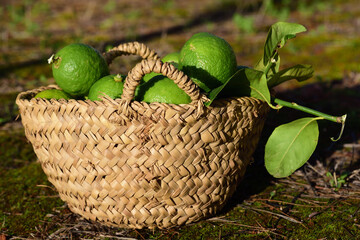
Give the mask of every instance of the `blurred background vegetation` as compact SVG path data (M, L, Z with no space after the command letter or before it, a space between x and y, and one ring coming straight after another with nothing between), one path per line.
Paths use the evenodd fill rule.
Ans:
M233 47L237 55L239 65L252 66L261 54L263 44L269 26L277 21L287 21L300 23L307 27L308 32L299 36L296 41L291 41L281 54L284 66L296 63L306 63L314 65L316 78L327 79L342 78L345 73L351 71L359 71L359 50L360 41L358 37L360 29L359 8L355 0L340 1L334 0L327 1L319 0L306 1L274 0L247 0L243 1L227 0L216 1L212 0L185 1L165 0L124 0L90 1L80 0L76 1L62 0L54 2L46 0L5 0L0 7L0 30L1 34L0 69L0 92L10 88L20 90L47 83L51 75L50 69L46 64L46 58L67 44L74 42L88 43L102 52L121 42L137 40L146 43L161 55L174 51L178 51L184 42L194 33L200 31L208 31L225 38ZM128 59L122 59L126 64L121 71L128 71L129 65ZM114 65L114 71L118 70Z

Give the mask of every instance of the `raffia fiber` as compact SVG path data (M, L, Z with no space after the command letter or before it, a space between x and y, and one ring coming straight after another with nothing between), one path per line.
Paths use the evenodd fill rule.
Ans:
M143 60L129 74L124 87L125 98L113 100L105 97L102 101L62 100L33 98L36 93L56 86L48 86L20 93L16 99L19 109L26 136L31 143L46 175L72 211L88 219L119 227L136 228L166 228L186 224L206 218L219 212L236 188L251 160L262 130L268 108L262 101L247 97L215 100L210 107L204 107L202 103L205 99L192 84L188 85L188 78L169 64L163 64L158 60ZM170 76L184 89L191 94L193 103L180 105L131 101L134 88L143 74L153 70Z

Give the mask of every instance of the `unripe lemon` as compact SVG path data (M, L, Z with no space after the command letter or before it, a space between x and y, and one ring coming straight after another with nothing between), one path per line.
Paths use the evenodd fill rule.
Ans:
M143 101L148 103L157 102L161 103L178 104L186 104L191 102L191 98L180 88L174 83L174 81L164 76L156 76L144 83L138 87L135 98L138 101Z
M99 79L109 74L108 66L105 60L100 53L89 45L79 43L75 43L66 46L59 51L48 60L52 65L53 76L57 84L67 93L73 96L79 97L87 95L91 86Z
M96 100L101 101L100 97L106 95L113 99L120 98L122 94L123 90L123 84L126 77L126 76L118 74L119 75L109 75L102 78L95 82L91 87L89 91L88 99L95 101Z
M209 33L203 32L193 35L184 45L181 49L179 63L179 69L183 71L188 76L205 92L209 92L213 89L220 86L228 80L236 71L237 63L235 54L228 42L221 38Z
M168 54L161 59L162 62L168 62L173 65L177 68L178 66L180 53L178 52L173 52ZM162 74L151 72L153 73L146 74L144 75L143 80L145 82L149 81L151 79L156 76L162 75Z
M69 100L71 97L66 93L62 90L58 89L48 89L43 91L42 91L38 93L34 96L34 98L38 98L53 99L64 99Z

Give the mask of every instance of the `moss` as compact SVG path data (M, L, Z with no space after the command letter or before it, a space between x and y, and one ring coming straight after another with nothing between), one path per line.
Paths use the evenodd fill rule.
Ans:
M0 95L0 99L2 104L0 106L0 125L7 122L12 121L17 116L18 112L18 108L16 104L15 105L15 101L17 94L18 93L6 93Z
M5 170L0 168L1 173L0 184L0 195L2 196L0 199L0 222L4 223L0 227L1 232L5 232L7 235L26 236L36 231L35 227L36 227L43 223L46 214L53 212L54 208L63 205L63 202L57 197L52 197L57 194L57 193L49 187L50 185L39 164L35 162L18 169Z
M27 236L31 233L37 232L35 227L45 223L43 221L47 214L52 212L54 207L63 205L56 192L47 186L51 186L41 168L40 164L36 162L36 156L31 145L27 140L22 129L8 131L0 131L0 215L0 232L4 232L8 235Z
M14 168L18 168L28 164L28 163L36 160L36 156L33 150L32 146L27 140L22 129L18 131L14 131L10 132L10 134L6 131L0 131L0 173L8 169Z
M303 219L302 225L284 221L279 225L279 229L289 238L303 239L308 239L310 238L317 239L325 237L331 239L352 239L360 234L360 230L356 226L356 217L352 216L358 207L355 201L347 200L345 201L336 202L331 208L331 203L328 203L321 208L295 207L291 210L301 219ZM309 214L317 212L319 214L311 218L310 219ZM304 204L303 202L298 204ZM323 200L318 200L324 202Z

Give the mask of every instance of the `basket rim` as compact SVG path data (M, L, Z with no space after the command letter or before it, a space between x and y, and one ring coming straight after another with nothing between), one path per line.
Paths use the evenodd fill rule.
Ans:
M88 99L68 99L70 100L62 99L57 99L33 98L33 96L42 91L49 89L61 89L60 87L54 84L49 84L51 85L36 87L38 88L29 89L21 92L17 94L16 102L25 102L42 103L42 104L46 103L50 104L58 102L59 103L89 103L92 105L95 103L100 106L101 105L108 106L110 102L112 106L120 104L124 100L120 99L122 98L112 99L106 96L99 97L103 100L95 100L95 101ZM260 99L254 97L246 96L240 97L233 97L221 98L213 100L212 104L205 108L219 107L227 103L235 100L240 103L249 101L260 105L267 104L266 102ZM135 103L142 105L150 106L154 105L159 106L159 105L166 106L192 107L196 107L194 102L183 104L179 104L163 103L155 102L149 103L132 100L130 104ZM28 97L34 95L30 98Z
M41 107L44 109L59 111L56 109L83 109L82 111L94 109L100 109L113 112L119 114L124 118L127 119L149 114L151 112L159 116L163 116L169 114L178 114L186 118L191 115L193 116L192 121L195 121L206 116L209 112L215 111L227 111L231 109L237 110L240 106L242 112L254 112L255 116L262 115L267 115L270 109L269 105L265 101L252 97L235 97L215 99L210 106L205 106L201 100L185 104L174 104L153 102L153 103L140 102L135 100L129 101L120 98L116 99L112 99L109 97L101 97L103 101L93 101L89 99L83 100L71 99L67 100L63 99L55 99L33 98L36 93L48 89L62 89L56 85L47 85L49 86L44 86L19 93L16 99L16 103L20 109L24 109L28 107Z

